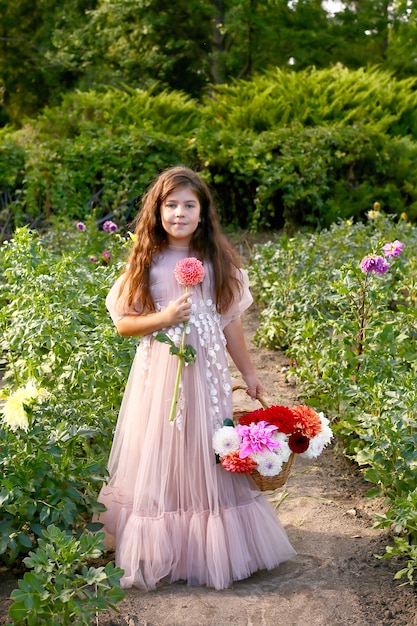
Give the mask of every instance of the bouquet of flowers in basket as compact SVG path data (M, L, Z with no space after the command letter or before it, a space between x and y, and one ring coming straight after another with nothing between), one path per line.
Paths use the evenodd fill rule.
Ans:
M225 420L224 425L213 434L213 446L215 453L224 469L230 472L251 473L255 470L263 476L275 476L281 472L283 464L289 461L291 455L298 454L305 457L314 458L320 455L326 445L331 441L333 434L329 424L329 420L321 413L317 413L314 409L306 405L299 405L291 408L283 406L273 406L244 413L238 417L236 425L232 420Z

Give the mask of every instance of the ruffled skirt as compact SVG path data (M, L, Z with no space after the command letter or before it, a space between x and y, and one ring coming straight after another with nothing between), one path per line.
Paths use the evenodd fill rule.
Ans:
M152 590L163 579L169 582L184 580L190 585L202 585L222 589L258 570L274 568L296 554L275 512L249 475L228 472L216 461L212 446L213 426L213 400L217 386L221 417L232 413L232 393L224 393L226 379L215 373L208 382L205 359L201 359L183 371L181 420L173 423L168 421L177 362L163 344L155 344L149 352L137 353L129 378L120 412L109 462L109 482L102 488L99 499L108 509L100 518L104 525L109 547L115 547L117 565L123 569L122 588L136 587ZM225 360L219 373L228 376L227 364Z

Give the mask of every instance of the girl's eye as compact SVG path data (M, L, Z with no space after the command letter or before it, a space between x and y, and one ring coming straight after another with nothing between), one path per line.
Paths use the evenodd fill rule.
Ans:
M175 208L175 204L171 202L170 203L166 203L165 207L166 206L168 208Z

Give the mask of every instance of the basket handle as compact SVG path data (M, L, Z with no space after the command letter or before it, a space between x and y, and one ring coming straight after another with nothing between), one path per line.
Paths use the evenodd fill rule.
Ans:
M268 408L268 405L263 398L263 397L258 394L257 393L256 398L261 404L264 409ZM242 390L246 392L248 388L242 385L234 385L232 389L233 392L237 390Z

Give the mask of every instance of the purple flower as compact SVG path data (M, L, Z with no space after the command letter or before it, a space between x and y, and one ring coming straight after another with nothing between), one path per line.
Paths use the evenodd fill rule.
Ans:
M111 256L109 252L105 250L105 251L102 252L101 259L102 264L106 266L109 265L109 264L111 260Z
M80 231L85 231L86 229L86 225L82 222L78 222L76 225L77 230Z
M377 274L382 274L386 273L390 266L388 262L381 256L375 254L371 254L364 257L360 264L360 269L365 273L369 273L374 272Z
M90 262L96 263L98 261L97 257L93 256L90 256L89 258Z
M280 442L273 438L273 434L277 427L262 420L257 423L253 423L249 426L243 425L236 426L236 430L242 438L242 441L239 455L241 458L245 458L251 454L264 451L266 449L270 451L274 448L278 448L280 446Z
M118 227L113 221L107 220L109 221L105 221L103 225L103 230L110 233L113 233L118 231Z
M400 255L403 249L403 244L398 240L393 241L393 242L385 244L382 249L386 257L395 257Z

